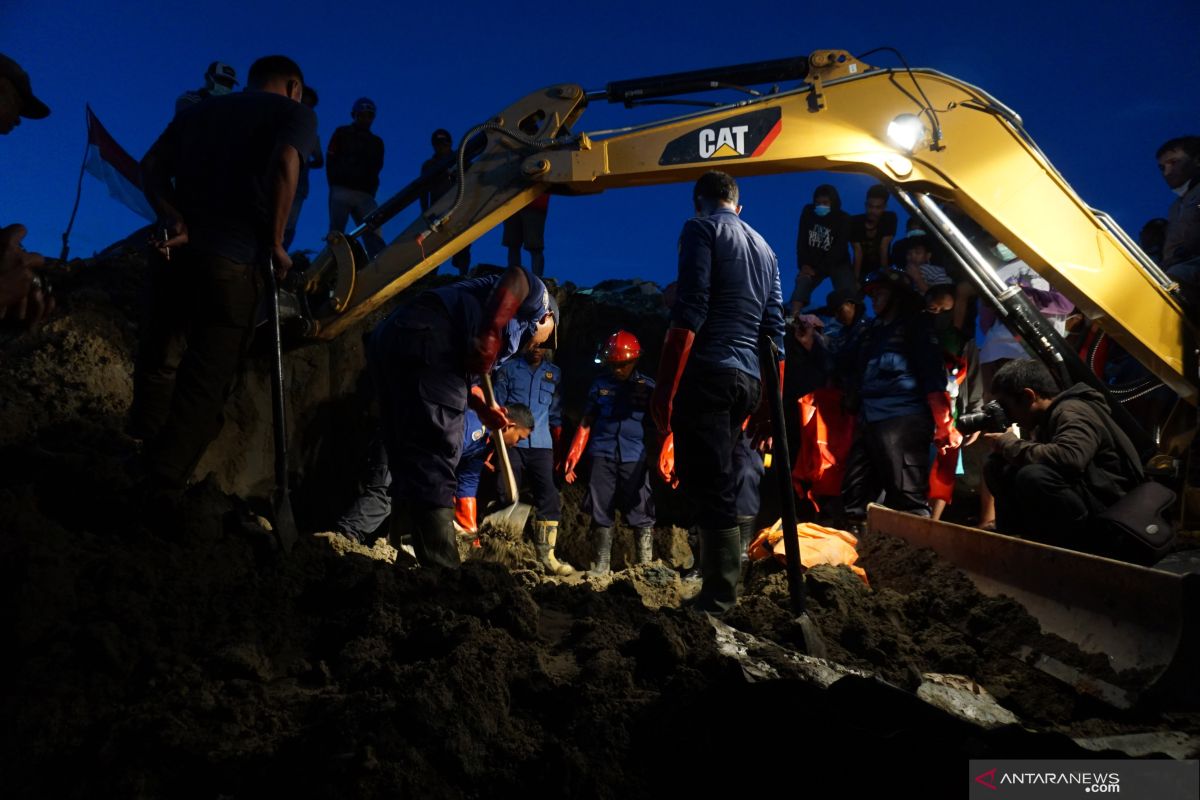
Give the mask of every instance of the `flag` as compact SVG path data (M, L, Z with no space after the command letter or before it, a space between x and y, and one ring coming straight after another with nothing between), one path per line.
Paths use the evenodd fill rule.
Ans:
M88 147L85 163L85 169L105 183L111 196L148 221L153 222L157 217L142 192L138 162L121 147L103 126L88 105L87 109Z

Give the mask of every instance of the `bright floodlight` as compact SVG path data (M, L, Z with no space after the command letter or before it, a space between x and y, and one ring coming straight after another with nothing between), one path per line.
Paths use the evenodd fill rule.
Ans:
M924 127L918 117L912 114L903 114L898 116L888 125L887 136L892 143L903 150L911 152L921 140L924 134Z

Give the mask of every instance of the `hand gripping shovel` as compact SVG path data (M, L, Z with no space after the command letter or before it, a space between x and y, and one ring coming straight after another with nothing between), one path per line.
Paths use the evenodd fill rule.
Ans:
M294 519L288 484L287 449L287 434L278 289L274 270L273 259L268 258L266 262L266 286L269 292L267 300L269 322L272 338L272 382L275 488L272 500L274 532L284 552L290 552L299 537Z
M764 392L770 405L772 424L774 471L778 481L785 552L791 611L796 615L804 640L806 653L816 657L826 657L827 649L816 625L805 611L806 591L801 562L794 493L790 471L791 459L788 451L787 436L778 366L778 348L768 335L762 334L759 340L759 356Z
M500 431L495 431L492 440L499 464L500 488L500 508L485 516L483 523L503 531L513 538L519 538L523 532L531 511L531 506L519 502L516 484L507 449ZM490 374L484 374L482 378L482 388L486 402L492 406L496 405Z

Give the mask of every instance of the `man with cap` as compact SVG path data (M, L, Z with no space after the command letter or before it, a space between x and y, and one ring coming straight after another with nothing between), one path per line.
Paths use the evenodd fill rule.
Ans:
M905 271L889 268L868 275L863 290L871 299L875 314L837 354L838 372L846 392L845 406L859 414L843 480L844 512L853 526L863 523L867 505L883 495L886 507L929 517L930 442L941 451L960 446L962 437L954 427L940 345L929 314L924 313L924 299L912 287L912 281Z
M371 99L363 97L355 101L351 108L352 123L337 128L329 141L326 156L327 177L330 189L329 206L331 231L342 232L350 216L358 226L378 206L375 198L384 161L384 144L382 139L370 131L376 116L376 105ZM386 245L382 238L373 230L363 234L363 245L370 257L374 258Z
M184 92L177 99L175 105L175 114L206 99L231 93L238 82L236 78L236 71L233 66L224 62L214 61L209 66L205 74L205 86L198 89Z
M456 470L462 451L465 414L469 406L490 430L503 430L509 421L503 406L488 404L477 380L519 353L551 341L558 324L558 307L543 282L522 266L423 292L408 304L399 307L372 331L367 341L368 365L378 390L384 444L392 477L391 492L395 509L404 513L393 514L393 537L397 542L411 520L417 558L424 566L457 567L459 563L454 529Z
M457 168L451 158L454 153L451 134L446 129L438 129L433 132L431 139L434 154L421 165L421 178L428 178L419 199L422 212L427 212L436 201L456 188ZM470 267L470 245L452 256L451 264L458 270L460 276L466 276Z
M20 244L27 232L23 225L15 224L0 228L0 319L12 316L33 324L45 317L53 309L53 300L43 288L40 278L34 272L44 264L44 256L26 251ZM49 115L50 109L33 94L28 74L11 58L0 53L0 135L7 135L20 124L20 119L42 119Z

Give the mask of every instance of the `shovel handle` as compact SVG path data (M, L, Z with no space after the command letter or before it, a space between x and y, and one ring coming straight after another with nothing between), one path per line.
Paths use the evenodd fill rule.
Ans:
M503 488L507 490L507 501L511 504L515 504L518 498L515 479L511 463L503 437L502 431L496 431L492 439L500 465L503 482ZM491 406L497 406L490 374L485 373L482 377L482 388L485 400Z

